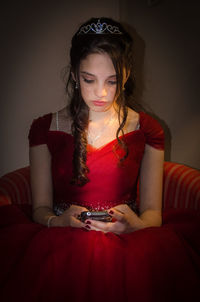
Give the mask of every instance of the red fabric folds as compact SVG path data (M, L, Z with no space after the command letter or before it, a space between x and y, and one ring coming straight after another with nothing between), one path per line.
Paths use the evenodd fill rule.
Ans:
M159 123L154 119L144 112L140 112L140 129L126 134L125 133L124 139L128 146L129 150L129 155L121 168L119 165L118 155L123 152L120 148L116 148L117 141L116 139L98 149L88 146L87 164L90 171L89 176L90 182L84 186L79 188L70 184L72 176L73 138L71 135L62 131L49 131L52 117L51 113L39 118L33 122L30 130L29 137L30 146L35 146L41 144L47 144L52 156L52 169L54 189L54 200L58 203L74 203L84 205L89 203L93 209L101 210L101 204L106 202L109 207L119 204L120 201L125 201L131 199L136 200L135 186L139 173L140 166L145 146L147 144L159 149L164 149L164 133ZM102 191L102 180L104 185ZM114 149L118 151L113 152ZM131 177L126 176L131 175Z
M154 227L136 231L130 234L116 235L112 233L105 233L65 227L48 228L31 221L31 207L22 207L15 205L0 206L0 301L40 302L108 302L171 302L198 301L200 280L200 211L169 209L163 212L163 227ZM30 146L47 144L52 156L52 169L55 203L77 203L89 206L93 209L113 206L136 198L136 187L142 158L146 143L157 149L164 149L164 137L162 129L156 121L141 111L140 116L140 129L126 134L124 138L129 148L129 155L122 166L118 166L118 161L113 149L115 140L98 149L94 149L88 146L88 154L87 161L90 171L89 176L90 182L82 188L70 185L70 179L72 175L73 137L61 131L49 131L52 114L47 115L34 121L29 134Z
M9 222L0 228L0 239L1 245L0 256L0 297L1 301L15 301L16 297L21 301L27 301L31 302L46 301L52 302L57 301L83 302L118 301L154 302L189 301L195 298L197 302L199 293L200 251L199 233L200 229L199 218L196 212L191 211L169 210L164 213L164 223L162 227L149 228L132 233L118 236L111 233L105 234L101 232L87 231L68 227L62 228L47 228L27 220L18 208L11 206L0 207L0 219L5 215L9 218Z

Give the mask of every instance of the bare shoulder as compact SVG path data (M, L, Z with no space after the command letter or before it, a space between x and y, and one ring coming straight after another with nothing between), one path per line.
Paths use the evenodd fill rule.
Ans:
M137 120L138 122L139 118L139 113L130 108L128 108L128 119L133 120Z
M128 114L125 129L126 127L126 132L134 131L137 127L139 123L139 113L138 113L132 109L130 108L128 108Z
M50 130L56 131L55 130L63 131L69 133L71 133L71 119L69 113L66 108L67 107L65 107L60 110L56 112L54 112L52 116L52 120Z
M58 111L59 116L63 117L67 118L66 119L70 117L69 114L68 109L67 111L67 107L66 107L62 108L62 109Z

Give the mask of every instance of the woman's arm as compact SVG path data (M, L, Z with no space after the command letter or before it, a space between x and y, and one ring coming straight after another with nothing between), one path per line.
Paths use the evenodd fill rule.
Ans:
M164 156L164 151L156 149L148 145L146 145L144 154L141 166L140 177L140 218L143 222L145 226L160 226L162 222L162 216L161 212L162 208L162 200L163 178Z
M31 187L32 191L33 213L33 220L38 223L48 226L70 226L74 227L85 228L85 224L76 218L83 211L87 211L86 207L82 207L73 205L68 209L60 216L56 216L53 211L53 188L52 184L51 163L51 155L46 144L42 145L36 146L30 148L29 157L30 155L30 165Z
M31 184L33 211L33 220L38 223L45 225L47 225L48 220L50 216L54 216L53 209L52 189L51 168L51 156L46 144L37 146L31 147L29 151L30 165L30 174Z

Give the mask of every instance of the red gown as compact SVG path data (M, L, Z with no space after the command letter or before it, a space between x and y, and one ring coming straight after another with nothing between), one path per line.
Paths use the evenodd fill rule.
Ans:
M198 213L192 211L174 210L163 211L163 227L151 227L128 234L117 235L68 227L61 228L57 227L48 228L33 222L18 206L0 207L1 228L0 233L1 246L0 253L0 301L59 302L103 302L111 301L122 302L152 302L191 301L199 295L200 275L200 243L199 236L200 226ZM69 134L61 131L50 131L52 114L48 114L34 121L31 127L29 135L30 146L47 144L52 156L52 171L55 205L66 205L75 204L98 210L110 208L118 204L136 200L136 186L139 175L140 166L146 143L157 149L164 149L164 135L161 127L156 120L140 111L140 128L125 135L125 140L129 149L129 155L121 167L118 163L118 157L124 152L118 148L114 153L115 139L97 150L88 145L87 162L90 182L82 187L77 187L70 184L72 173L73 137Z

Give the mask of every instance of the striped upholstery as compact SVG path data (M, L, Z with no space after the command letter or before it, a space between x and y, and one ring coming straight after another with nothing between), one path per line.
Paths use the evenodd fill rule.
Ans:
M179 164L170 162L164 162L164 181L163 204L163 208L187 208L191 209L200 210L200 171L191 168L184 165ZM0 205L12 204L31 204L30 178L29 177L29 168L28 166L12 172L5 175L0 178Z
M0 207L1 205L12 204L31 204L31 196L30 185L29 170L29 166L22 168L9 173L5 175L0 178Z
M163 203L164 208L176 208L200 210L200 171L181 164L174 163L170 162L165 162L164 167L164 197L163 195L164 205Z

